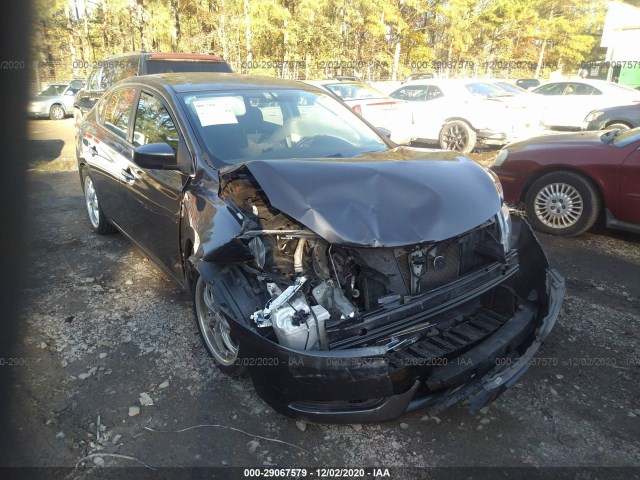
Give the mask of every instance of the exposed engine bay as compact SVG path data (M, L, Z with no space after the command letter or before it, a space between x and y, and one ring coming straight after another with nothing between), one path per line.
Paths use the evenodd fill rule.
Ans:
M221 185L220 197L243 219L243 232L239 239L250 253L243 265L262 286L268 299L264 307L256 310L248 320L259 333L289 348L305 350L321 350L370 345L387 345L400 340L392 335L371 336L369 318L376 316L375 327L381 328L380 312L388 308L400 306L426 293L431 292L484 265L499 262L508 269L509 233L505 218L498 216L461 235L446 240L393 248L389 247L372 248L333 245L270 205L259 184L246 172L237 172ZM420 332L419 326L413 333Z

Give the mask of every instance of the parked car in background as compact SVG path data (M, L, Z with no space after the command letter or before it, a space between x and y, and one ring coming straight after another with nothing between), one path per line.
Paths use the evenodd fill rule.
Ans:
M544 107L543 124L548 127L579 129L583 128L586 115L593 110L610 107L640 102L640 93L636 90L610 82L599 80L591 80L581 79L568 81L551 82L534 89L531 93L536 94Z
M577 235L589 229L596 221L600 214L604 214L606 225L611 228L624 229L640 233L640 127L623 132L617 130L570 133L543 136L508 145L499 152L491 168L501 180L506 201L512 204L524 203L527 216L533 227L545 233L568 236Z
M406 77L402 82L402 84L413 81L420 80L432 79L435 78L435 74L428 72L416 72Z
M633 128L640 127L640 103L636 103L629 105L623 105L615 107L605 108L592 111L584 118L584 130L619 129L623 131Z
M425 142L436 142L444 149L470 153L478 144L491 145L503 145L539 125L539 112L530 104L486 82L471 79L437 80L421 80L407 83L390 94L392 98L408 101L413 111L414 129L413 135L417 140Z
M109 87L118 81L128 77L159 73L176 72L191 72L195 71L208 72L232 72L231 66L220 56L203 54L162 53L136 52L113 56L96 63L88 78L87 85L78 94L75 101L73 110L77 128L79 121L95 104Z
M81 88L83 84L81 80L74 80L70 82L53 83L33 97L29 103L28 110L29 115L35 117L47 117L53 120L62 120L67 116L72 114L74 102L76 95Z
M395 99L364 83L347 81L337 82L333 80L326 80L322 81L311 81L305 82L319 87L338 97L375 127L383 128L389 131L391 140L399 144L406 144L412 141L413 119L411 109L405 101Z
M532 79L528 78L530 79L518 79L514 81L515 85L526 90L527 90L540 86L541 82L537 79Z
M557 320L564 293L564 279L551 267L527 222L511 214L502 201L498 179L478 164L456 153L403 147L392 144L332 94L301 82L237 75L190 73L142 76L126 79L111 88L82 122L77 148L79 173L90 225L98 234L120 229L193 297L196 321L206 348L222 372L236 377L248 372L258 395L276 410L289 416L322 423L360 423L392 420L407 411L425 407L430 416L466 399L473 415L521 378Z

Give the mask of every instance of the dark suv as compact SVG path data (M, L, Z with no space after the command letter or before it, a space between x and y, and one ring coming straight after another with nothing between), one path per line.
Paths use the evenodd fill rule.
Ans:
M86 87L77 94L74 105L74 116L77 124L82 117L88 112L104 93L108 87L120 80L128 77L149 74L177 72L233 72L228 63L220 56L204 54L158 53L139 52L118 55L110 57L103 61L96 63L88 79Z

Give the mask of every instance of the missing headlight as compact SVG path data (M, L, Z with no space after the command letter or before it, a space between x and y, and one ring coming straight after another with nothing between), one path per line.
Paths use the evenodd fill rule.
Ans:
M503 245L505 253L510 251L511 247L511 241L512 229L511 218L509 210L507 205L503 202L500 210L497 216L498 223L500 230L500 243Z

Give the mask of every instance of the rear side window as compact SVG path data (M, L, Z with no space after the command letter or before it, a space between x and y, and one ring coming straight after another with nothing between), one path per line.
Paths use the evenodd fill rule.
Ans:
M135 120L133 139L134 145L138 146L153 143L166 143L170 145L177 154L178 146L178 132L167 110L162 103L151 95L143 92L140 97Z
M112 84L126 78L132 77L137 75L140 61L139 57L131 57L121 60L113 61L113 72L111 80L111 84Z
M590 95L594 94L597 90L593 87L589 85L581 83L569 83L564 93L566 95Z
M425 86L411 86L402 88L390 96L394 98L410 101L423 101L427 100L427 91L429 87Z
M135 88L122 88L113 92L106 105L104 116L104 126L122 139L126 139L135 93Z
M180 73L185 72L215 72L230 73L233 71L226 62L218 61L186 60L169 60L165 59L159 60L148 59L146 63L146 70L143 74L171 73L176 72Z
M101 68L97 67L96 68L95 67L90 75L87 86L87 89L92 91L99 90L100 88Z
M427 96L427 100L432 100L438 98L444 97L444 95L440 88L436 86L433 85L429 87L429 90Z
M533 92L538 94L549 95L562 95L566 84L564 83L556 83L554 84L547 84L535 89Z

